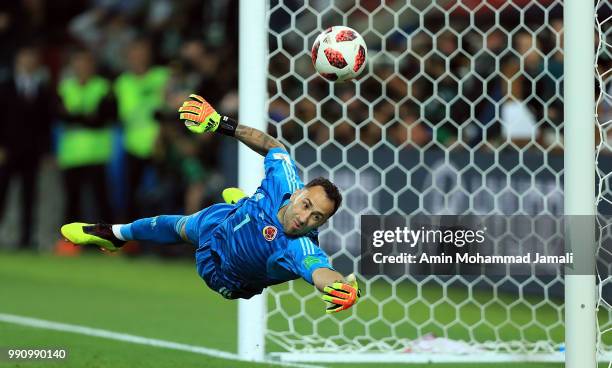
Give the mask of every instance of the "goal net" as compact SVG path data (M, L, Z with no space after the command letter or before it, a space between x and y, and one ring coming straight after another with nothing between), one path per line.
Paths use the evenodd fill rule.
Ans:
M342 1L317 0L307 1L269 0L268 108L270 130L288 146L306 181L323 174L340 186L346 202L320 233L320 246L329 254L335 268L343 273L360 272L360 215L462 214L548 216L554 219L563 216L563 2L551 0L477 1L436 0ZM507 274L500 277L423 275L400 274L359 276L365 296L349 312L325 316L318 292L300 280L268 289L265 337L267 352L283 360L298 360L397 361L519 360L562 360L564 348L564 278L560 273L547 277ZM309 49L319 33L332 25L346 25L360 32L368 46L368 67L356 82L329 83L314 72ZM599 330L612 329L609 306L604 300L612 293L600 282ZM599 99L602 133L610 128L610 82ZM609 57L610 23L601 20L600 58ZM612 340L601 334L598 348L602 356L612 351ZM612 168L611 157L603 153L598 156L598 164ZM599 83L603 86L611 75L600 69ZM609 15L611 6L600 1L598 10Z

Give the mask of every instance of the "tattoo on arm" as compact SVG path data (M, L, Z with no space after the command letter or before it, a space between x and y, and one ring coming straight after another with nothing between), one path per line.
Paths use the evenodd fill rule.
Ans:
M240 124L239 123L235 131L234 137L258 153L264 156L267 154L270 149L278 147L285 149L284 145L280 143L277 139L257 129Z

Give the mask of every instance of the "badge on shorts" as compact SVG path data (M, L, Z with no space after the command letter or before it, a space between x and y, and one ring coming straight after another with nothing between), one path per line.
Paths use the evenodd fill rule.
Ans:
M264 235L265 240L270 241L274 240L276 236L277 232L277 228L273 226L265 226L262 231L263 237Z

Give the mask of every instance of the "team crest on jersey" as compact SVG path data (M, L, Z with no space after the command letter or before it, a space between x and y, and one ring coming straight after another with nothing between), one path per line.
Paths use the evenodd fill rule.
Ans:
M270 241L274 240L277 234L277 228L273 226L265 226L262 231L263 237L264 235L265 240Z

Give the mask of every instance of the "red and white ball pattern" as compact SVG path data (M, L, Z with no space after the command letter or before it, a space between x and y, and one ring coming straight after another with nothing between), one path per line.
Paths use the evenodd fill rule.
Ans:
M367 56L367 50L365 42L360 34L352 28L343 26L334 26L327 29L317 37L311 50L311 56L313 64L318 73L325 78L331 81L344 81L352 79L356 77L365 69Z

